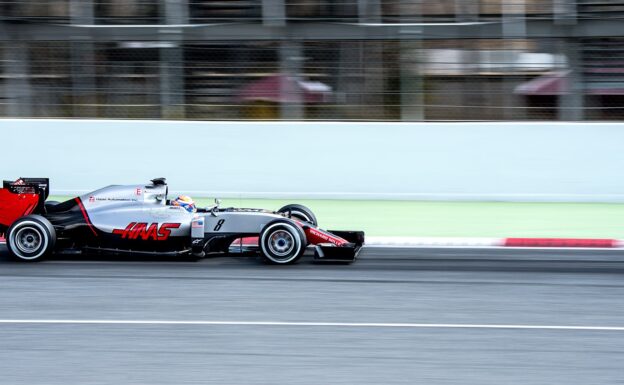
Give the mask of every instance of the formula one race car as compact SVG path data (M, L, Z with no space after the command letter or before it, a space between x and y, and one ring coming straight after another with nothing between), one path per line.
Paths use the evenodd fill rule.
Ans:
M364 241L364 233L359 231L326 231L319 228L314 214L304 206L292 204L275 211L239 208L220 208L218 200L213 207L190 210L167 199L168 187L164 178L153 179L148 185L109 186L64 202L46 202L49 192L49 180L45 178L21 178L14 182L4 181L0 194L0 236L4 234L10 255L19 261L37 261L53 253L91 253L182 256L198 259L209 253L258 252L266 262L274 264L290 264L299 260L309 244L313 247L315 261L349 263L354 261Z

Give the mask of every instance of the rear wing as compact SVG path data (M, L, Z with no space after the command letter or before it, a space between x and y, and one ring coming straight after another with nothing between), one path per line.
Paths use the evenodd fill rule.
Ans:
M48 198L49 194L49 178L20 178L15 181L3 181L3 188L14 194L35 194L39 195L43 202Z
M20 178L15 181L4 181L0 190L0 233L3 233L13 222L22 217L34 213L44 213L44 204L49 195L49 178Z

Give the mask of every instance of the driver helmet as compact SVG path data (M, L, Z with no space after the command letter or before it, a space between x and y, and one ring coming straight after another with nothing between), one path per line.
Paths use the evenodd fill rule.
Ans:
M190 213L194 213L197 211L195 203L191 197L185 195L181 195L171 202L172 207L173 206L178 206L183 208L189 212Z

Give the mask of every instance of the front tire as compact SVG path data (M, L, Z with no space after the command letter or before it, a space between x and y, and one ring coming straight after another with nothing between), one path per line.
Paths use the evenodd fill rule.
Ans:
M19 219L11 225L6 234L6 242L9 254L15 260L26 262L33 262L41 260L50 254L54 248L56 240L56 233L50 222L44 217L37 215L31 215Z
M259 241L261 254L265 262L273 264L278 264L282 265L295 263L299 260L305 251L307 244L307 240L305 234L301 228L292 221L278 219L267 224L261 231Z
M314 214L310 209L305 206L298 204L289 204L279 209L277 213L289 213L290 217L299 220L306 222L316 227L318 224L317 219Z

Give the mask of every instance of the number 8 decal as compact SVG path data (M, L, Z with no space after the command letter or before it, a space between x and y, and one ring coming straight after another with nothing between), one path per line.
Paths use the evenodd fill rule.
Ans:
M220 230L225 221L225 219L220 219L217 223L213 230L214 232L215 230L215 232Z

